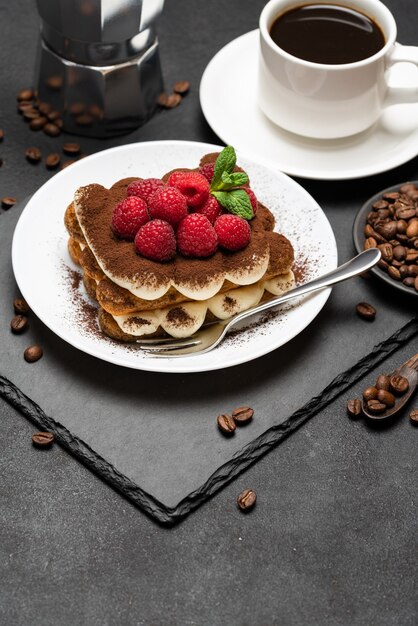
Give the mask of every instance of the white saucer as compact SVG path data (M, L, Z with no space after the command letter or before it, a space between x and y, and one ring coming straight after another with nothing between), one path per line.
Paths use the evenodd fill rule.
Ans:
M260 110L257 103L257 71L259 30L254 30L232 41L216 54L205 69L200 86L200 101L205 118L215 133L226 143L256 160L265 163L289 174L306 178L327 180L360 178L386 171L404 163L418 154L418 104L404 104L388 108L377 123L365 132L349 138L334 140L318 140L305 138L284 131L269 121ZM418 70L410 64L401 63L393 69L390 78L391 84L418 84Z

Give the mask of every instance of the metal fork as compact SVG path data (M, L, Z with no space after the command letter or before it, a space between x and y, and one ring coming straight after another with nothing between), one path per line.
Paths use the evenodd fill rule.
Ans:
M379 250L374 247L363 252L332 271L305 284L295 288L278 297L272 299L249 309L230 318L206 325L189 337L180 339L170 338L141 339L137 342L140 348L154 356L163 357L177 357L208 352L217 346L222 340L230 329L239 322L255 314L265 311L290 300L327 287L345 280L364 272L372 267L379 261L381 254Z

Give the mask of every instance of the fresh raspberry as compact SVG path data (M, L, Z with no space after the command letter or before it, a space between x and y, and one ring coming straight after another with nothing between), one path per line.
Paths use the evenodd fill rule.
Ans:
M199 168L199 172L207 179L210 184L212 180L214 175L214 173L215 163L206 163L206 164L202 166Z
M145 201L139 197L131 196L118 203L113 209L112 220L112 228L114 232L118 237L132 241L140 227L150 220Z
M179 190L173 187L165 186L159 188L153 193L148 202L149 210L152 218L165 220L175 227L188 213L187 203L185 197L181 194Z
M204 203L207 199L209 195L209 182L203 175L197 172L182 172L178 171L171 174L168 180L169 185L178 189L186 198L188 206L194 208Z
M252 189L243 186L243 190L246 192L249 197L253 211L254 215L256 214L257 210L257 206L258 202L255 194Z
M177 231L177 241L179 250L184 256L205 258L214 254L217 248L217 237L214 228L205 216L197 213L193 213L184 218L180 224Z
M251 230L248 222L244 219L238 216L230 214L224 214L217 219L214 226L218 239L219 245L228 250L235 251L245 248L249 243L251 239Z
M147 179L140 179L132 182L128 185L127 192L127 196L138 196L143 199L147 202L152 194L160 187L164 185L163 181L159 179L153 178L149 178Z
M175 256L176 250L176 241L174 231L172 227L168 222L159 219L155 219L142 226L138 231L135 237L135 247L137 252L146 258L157 261L166 261L170 260Z
M211 223L213 225L218 217L222 214L222 207L215 197L212 195L210 195L204 204L196 208L195 212L206 216Z

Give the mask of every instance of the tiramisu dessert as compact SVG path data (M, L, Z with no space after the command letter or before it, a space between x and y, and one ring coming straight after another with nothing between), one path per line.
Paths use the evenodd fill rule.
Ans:
M132 343L142 337L162 336L187 337L194 333L205 323L218 319L225 319L256 305L263 299L282 294L294 286L294 277L291 268L294 259L292 244L282 235L273 231L274 218L271 212L259 202L250 187L247 174L237 166L234 148L227 146L221 153L204 155L197 169L176 169L157 179L128 178L118 181L109 190L95 183L79 188L65 214L65 224L70 236L68 244L71 259L82 267L84 285L88 293L98 304L98 318L102 331L113 339Z

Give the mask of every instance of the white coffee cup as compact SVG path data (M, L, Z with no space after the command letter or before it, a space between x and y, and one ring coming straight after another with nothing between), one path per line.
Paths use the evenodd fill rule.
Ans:
M291 132L308 137L323 139L346 137L361 132L373 125L381 116L383 109L394 104L418 102L418 87L389 87L387 81L387 70L396 63L406 61L418 65L418 47L402 45L396 42L397 30L395 20L388 8L378 0L321 0L321 4L342 5L368 15L381 29L385 38L385 45L373 56L356 62L338 65L315 63L295 57L279 47L270 36L270 29L276 18L288 10L303 5L295 0L271 0L264 8L260 17L260 48L258 94L259 106L266 116L277 125Z

